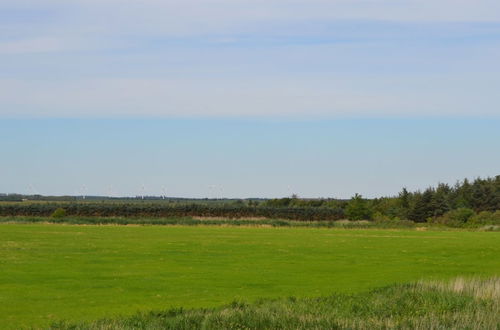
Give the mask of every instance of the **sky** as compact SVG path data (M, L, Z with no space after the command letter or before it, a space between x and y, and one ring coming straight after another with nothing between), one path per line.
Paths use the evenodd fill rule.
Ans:
M307 197L348 197L357 192L367 196L393 195L404 186L421 189L438 182L454 182L459 179L500 174L500 132L500 2L491 0L196 0L171 1L93 0L0 0L0 192L63 194L87 193L118 195L158 194L166 190L170 196L280 197L292 193Z

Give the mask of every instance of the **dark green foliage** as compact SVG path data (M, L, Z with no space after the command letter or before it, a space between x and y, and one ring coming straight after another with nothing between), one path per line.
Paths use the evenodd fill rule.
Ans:
M311 208L324 207L331 208L342 209L346 206L347 202L342 200L330 199L301 199L295 196L291 198L287 197L286 198L272 199L266 201L261 204L265 207L280 208L290 207L295 208Z
M500 209L500 176L496 176L495 178L477 179L470 183L466 178L462 183L458 183L452 187L445 184L439 184L437 188L428 188L424 192L408 193L404 190L398 197L402 205L407 205L408 219L419 222L423 222L430 218L438 218L446 214L448 211L463 208L471 209L477 213L484 211L495 211Z
M467 208L471 208L473 204L472 201L472 189L468 179L464 179L462 183L457 182L452 193L450 197L453 203L455 208L459 208L462 207Z
M432 205L433 197L433 191L430 187L421 194L417 192L414 197L415 203L413 207L409 212L408 216L410 220L418 222L424 222L430 217L434 216L434 210Z
M410 207L410 195L406 188L407 187L404 187L399 195L400 205L403 209L409 209Z
M366 200L361 197L363 196L356 194L349 202L346 207L345 214L349 220L370 220L372 217L372 213L373 213Z
M56 209L64 207L67 215L87 217L91 216L102 217L207 217L237 219L244 218L260 218L283 219L307 221L312 220L338 220L344 218L343 210L339 208L308 208L288 207L284 208L276 207L253 207L242 205L215 205L193 204L175 204L143 203L110 203L104 202L94 203L68 203L64 204L52 203L0 203L0 216L51 216Z
M398 218L403 219L407 219L407 209L403 207L401 201L397 198L390 198L384 197L386 198L378 198L371 201L371 207L374 213L381 215L390 219Z
M379 219L406 219L418 222L425 222L429 219L442 217L450 211L462 208L472 209L476 213L500 210L500 176L484 179L478 178L471 183L466 179L462 182L458 182L452 187L446 184L440 184L435 188L428 188L423 192L410 192L405 188L395 197L385 197L368 200L356 195L351 200L327 199L306 199L295 197L265 200L250 199L244 200L211 200L207 199L195 200L188 200L171 198L167 200L155 200L151 199L139 200L132 198L94 200L90 201L77 201L68 197L62 197L45 202L49 197L40 196L0 195L0 200L9 200L0 204L0 216L49 216L58 208L64 208L68 216L127 217L210 217L234 219L251 218L285 219L302 221L317 220L332 221L347 218L353 220L370 220L376 212ZM29 197L31 201L22 201L25 197ZM38 200L34 202L30 198Z
M458 222L464 223L468 221L475 213L472 209L464 208L458 208L460 209L453 210L449 212L448 213L449 217L454 220Z
M460 208L450 211L439 217L429 219L430 222L448 225L455 226L460 226L468 222L475 214L474 210L467 208Z
M439 184L437 188L434 192L432 197L431 206L433 212L433 216L440 216L444 214L450 210L449 199L448 197L451 191L450 186L443 184Z
M279 199L272 199L265 202L264 205L270 207L287 207L291 205L293 200L290 198L281 198Z

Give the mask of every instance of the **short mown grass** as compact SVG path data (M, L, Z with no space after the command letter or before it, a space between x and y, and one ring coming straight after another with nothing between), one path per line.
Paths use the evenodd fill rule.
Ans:
M500 274L500 232L434 231L280 227L218 226L114 226L51 224L0 224L0 329L11 328L46 327L56 320L66 320L72 324L104 318L116 319L153 310L215 308L234 300L244 301L257 308L256 300L294 296L305 304L308 299L337 299L349 297L362 313L362 292L395 284L403 285L423 279L441 280L461 276L494 276Z

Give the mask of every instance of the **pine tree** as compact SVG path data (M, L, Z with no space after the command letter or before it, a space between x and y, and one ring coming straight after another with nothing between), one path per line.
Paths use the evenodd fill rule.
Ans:
M456 199L454 204L454 208L472 208L472 187L469 182L468 179L464 179L463 183L461 185L459 184L456 185Z
M414 197L416 197L416 201L414 206L410 212L409 216L410 220L417 222L425 222L428 218L433 216L433 211L432 204L434 192L431 188L427 188L423 194L419 194Z
M401 207L407 210L410 208L409 195L410 195L405 186L400 193L399 195L400 203Z
M346 208L345 212L349 220L370 220L372 216L372 211L368 205L367 201L363 199L361 195L355 193L355 196L351 198Z
M446 184L439 184L432 198L431 206L432 210L432 216L440 216L444 214L450 210L449 197L450 191L451 191L450 187Z

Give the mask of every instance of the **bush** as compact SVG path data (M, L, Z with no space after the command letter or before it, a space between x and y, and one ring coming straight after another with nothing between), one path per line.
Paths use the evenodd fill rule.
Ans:
M451 219L460 223L464 223L468 221L471 217L475 215L475 213L472 209L466 208L458 208L447 213L450 218Z
M357 194L349 201L346 207L345 214L349 220L371 220L373 212L365 199L363 199L361 195Z
M66 216L66 210L62 208L58 208L52 213L51 217L54 218L62 218Z
M388 222L392 220L389 216L385 215L380 212L375 212L372 217L372 219L376 222Z
M449 225L462 225L468 222L468 220L476 214L472 209L466 208L457 208L459 209L452 210L439 217L427 219L430 222L442 224Z
M485 211L481 212L478 214L471 217L468 221L469 223L474 224L485 224L496 225L500 225L500 209L495 212Z

